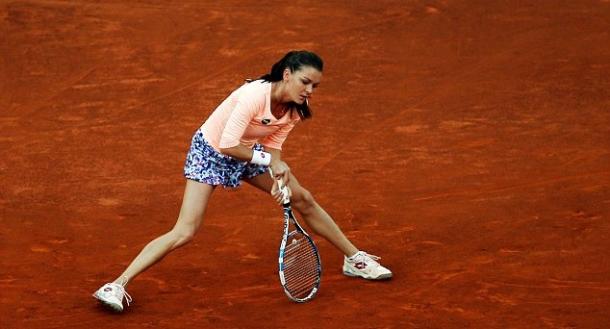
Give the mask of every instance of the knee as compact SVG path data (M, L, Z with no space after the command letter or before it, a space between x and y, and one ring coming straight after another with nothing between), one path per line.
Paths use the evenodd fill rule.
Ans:
M298 190L294 191L291 199L293 205L295 209L301 213L306 213L315 206L315 201L311 193L303 188L299 188Z
M172 236L173 245L172 243L172 249L180 247L190 242L194 237L196 232L194 228L188 227L175 227L170 233Z

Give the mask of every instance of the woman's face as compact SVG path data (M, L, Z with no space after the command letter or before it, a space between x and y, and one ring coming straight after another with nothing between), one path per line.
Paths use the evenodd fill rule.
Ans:
M286 94L285 101L292 101L298 104L304 103L307 98L311 97L314 90L320 83L322 76L322 72L311 66L302 66L299 70L292 72L287 68L284 72L284 76L283 76L286 87Z

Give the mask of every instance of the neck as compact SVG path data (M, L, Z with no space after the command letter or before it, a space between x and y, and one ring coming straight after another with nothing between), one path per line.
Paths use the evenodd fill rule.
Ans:
M284 99L284 85L283 81L277 81L279 82L274 82L272 83L271 94L271 98L272 104L276 104L287 103Z
M272 83L271 96L271 111L274 116L278 119L284 115L287 110L286 105L287 101L284 101L283 96L284 85L281 81Z

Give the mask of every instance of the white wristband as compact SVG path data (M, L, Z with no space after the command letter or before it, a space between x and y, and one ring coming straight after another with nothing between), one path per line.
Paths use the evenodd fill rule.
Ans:
M268 166L270 164L271 160L271 154L263 151L254 150L252 158L250 162L251 163L264 166Z

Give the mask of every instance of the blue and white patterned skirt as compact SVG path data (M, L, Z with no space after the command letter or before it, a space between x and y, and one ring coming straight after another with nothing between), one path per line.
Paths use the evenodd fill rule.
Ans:
M231 157L218 152L204 139L201 131L197 130L193 137L185 163L184 170L184 176L188 179L211 185L222 185L225 187L235 188L240 186L242 178L252 178L266 172L268 167L237 160ZM256 143L253 148L260 151L264 150L262 145Z

